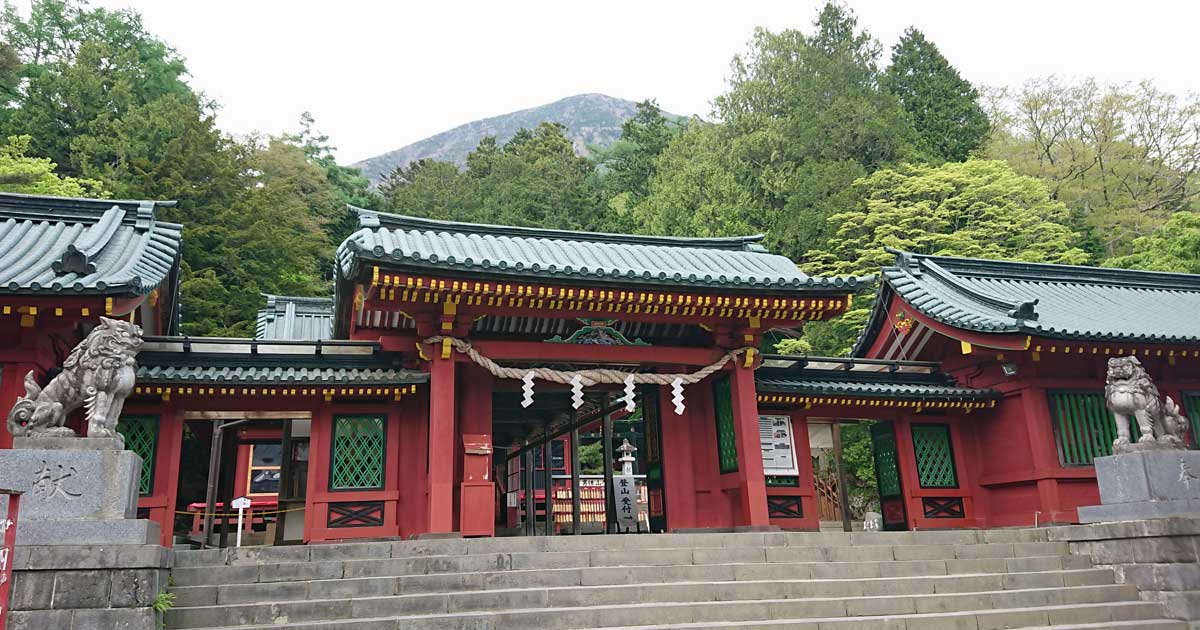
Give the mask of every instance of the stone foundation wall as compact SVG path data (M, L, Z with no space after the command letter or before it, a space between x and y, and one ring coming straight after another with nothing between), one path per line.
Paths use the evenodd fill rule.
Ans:
M14 556L14 568L8 630L157 630L161 627L159 616L152 608L156 595L167 590L171 551L156 545L63 545L17 547Z
M1090 556L1096 565L1112 567L1121 581L1137 585L1144 599L1161 601L1168 617L1190 621L1192 630L1200 630L1200 519L1180 517L1149 520L1103 523L1056 528L1049 530L1050 540L1068 542L1072 554Z

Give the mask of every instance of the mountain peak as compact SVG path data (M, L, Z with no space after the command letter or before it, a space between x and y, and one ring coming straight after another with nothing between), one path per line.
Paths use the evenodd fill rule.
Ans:
M501 144L508 141L520 128L532 129L542 122L557 122L565 127L578 155L587 155L589 146L607 146L620 137L620 125L635 114L636 102L597 93L584 93L566 97L550 103L466 123L392 151L366 159L352 165L361 169L374 183L378 183L395 169L421 159L432 159L464 165L467 156L485 136L495 136Z

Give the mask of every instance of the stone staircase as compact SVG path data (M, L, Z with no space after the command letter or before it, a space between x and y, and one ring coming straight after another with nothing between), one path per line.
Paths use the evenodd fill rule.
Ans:
M167 629L208 628L347 630L503 630L604 628L610 630L760 629L765 630L988 630L1001 628L1187 630L1186 622L1164 620L1161 604L1141 600L1133 585L1116 584L1112 570L1093 568L1089 558L1070 555L1065 542L1050 542L1045 529L973 531L692 534L425 540L177 552L172 576L177 605L165 615Z

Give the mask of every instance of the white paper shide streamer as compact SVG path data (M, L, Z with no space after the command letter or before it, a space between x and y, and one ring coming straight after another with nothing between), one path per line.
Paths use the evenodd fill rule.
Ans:
M681 416L685 409L683 387L683 382L681 378L675 378L671 383L672 394L673 394L672 400L674 404L676 414Z
M625 410L631 413L636 410L635 397L635 385L633 375L629 375L624 381L624 395L622 400L625 404Z
M522 379L523 383L522 389L523 393L523 398L520 405L524 408L530 407L533 403L535 373L532 371L528 371Z
M582 377L577 374L572 377L570 381L572 393L572 405L574 409L578 409L582 406L584 401Z

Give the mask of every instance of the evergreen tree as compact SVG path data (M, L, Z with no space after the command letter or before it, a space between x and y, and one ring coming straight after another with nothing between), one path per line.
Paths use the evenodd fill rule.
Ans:
M979 92L968 82L964 80L933 43L918 30L909 28L892 49L891 64L886 72L884 83L889 91L897 97L912 119L922 149L937 159L945 161L963 161L983 146L990 131L990 123L979 102Z
M371 181L360 169L338 165L333 154L335 148L329 144L329 137L316 130L315 121L311 113L303 112L300 121L301 129L299 133L284 137L287 141L301 147L310 162L324 170L329 184L333 186L344 207L333 221L328 222L325 228L330 242L336 246L358 228L357 214L349 206L370 209L378 208L381 203L380 195L370 188Z
M0 192L73 197L106 197L107 193L99 181L59 176L56 172L56 165L48 159L26 156L30 143L30 136L10 136L7 145L0 145Z
M714 101L723 129L698 131L697 137L678 136L661 158L647 199L639 209L643 231L670 224L673 233L686 232L700 222L685 220L692 214L712 215L702 210L727 205L727 215L715 226L752 226L767 233L770 248L797 259L824 240L827 215L852 207L854 199L847 191L856 179L885 164L916 155L917 138L896 96L881 88L877 63L882 50L875 39L860 29L851 11L831 2L819 12L812 35L792 30L775 33L762 29L756 30L747 53L734 58L729 90ZM674 150L685 146L704 147L695 157L705 165L691 165L686 154ZM682 225L658 212L679 213L686 218ZM672 201L690 204L670 210Z
M1062 203L1051 199L1044 184L1036 178L1019 175L1001 161L970 160L963 163L950 162L939 166L905 164L893 169L882 169L854 184L861 200L853 209L830 216L831 233L823 248L809 252L806 272L825 275L863 275L877 273L880 266L890 264L894 258L885 247L926 254L1073 264L1088 263L1088 254L1078 247L1082 237L1068 226L1070 214ZM835 321L806 324L805 333L815 353L840 355L847 352L868 316L871 298L856 299L855 309Z

